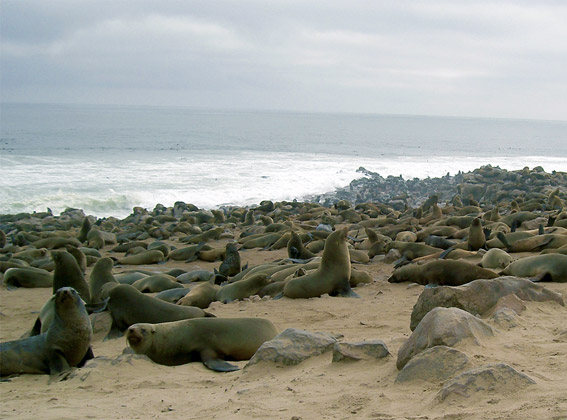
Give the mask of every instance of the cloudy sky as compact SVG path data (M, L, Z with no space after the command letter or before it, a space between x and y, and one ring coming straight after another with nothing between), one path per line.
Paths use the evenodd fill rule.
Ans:
M440 0L418 1L356 0L340 1L280 0L156 1L82 0L1 0L0 5L0 94L3 102L30 102L171 105L238 109L256 109L530 118L567 120L567 3L563 0L490 1Z

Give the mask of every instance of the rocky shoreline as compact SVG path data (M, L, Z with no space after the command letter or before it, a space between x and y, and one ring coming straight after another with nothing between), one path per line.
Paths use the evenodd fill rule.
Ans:
M497 203L513 199L517 200L534 193L544 193L548 191L558 189L562 195L567 194L567 173L554 171L548 173L541 167L535 167L531 170L527 167L520 170L509 171L495 166L487 165L468 172L460 172L455 175L446 175L442 177L419 179L420 178L407 179L391 176L385 178L376 172L369 171L362 167L357 170L363 177L352 181L349 185L328 193L306 197L306 201L312 201L328 206L340 200L346 200L356 204L367 202L378 202L390 205L399 210L405 207L416 207L420 206L433 195L437 195L440 201L446 202L451 201L457 194L466 199L470 195L476 202Z

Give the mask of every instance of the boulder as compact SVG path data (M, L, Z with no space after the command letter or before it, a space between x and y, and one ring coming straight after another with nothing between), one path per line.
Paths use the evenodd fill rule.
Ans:
M380 340L375 340L371 341L350 343L335 343L333 347L333 357L332 362L363 360L376 360L390 356L390 352L384 342Z
M509 365L500 363L482 366L478 368L464 372L450 380L442 387L437 396L437 401L442 402L451 397L459 399L468 398L478 393L484 393L488 396L496 394L512 393L528 386L537 383L526 375L517 371Z
M296 365L307 359L324 353L331 350L337 341L334 337L329 334L320 332L310 332L293 328L288 328L271 340L263 343L250 360L246 367L250 366L262 361L266 361L286 365Z
M460 371L467 369L471 367L468 357L462 352L456 349L445 346L435 346L420 353L411 359L403 368L399 373L395 382L400 383L419 380L436 383L442 382L454 376Z
M496 305L499 299L510 294L514 294L523 301L553 301L565 306L564 300L561 295L527 279L509 276L492 279L480 279L461 286L443 286L424 289L414 306L411 316L410 329L414 330L426 314L434 308L439 307L455 307L476 315L485 315Z
M401 369L406 365L408 361L421 352L429 348L440 345L451 347L466 340L471 344L480 345L484 338L493 336L492 328L487 324L469 313L457 308L449 308L437 307L430 311L417 326L412 334L399 350L397 361L397 368Z

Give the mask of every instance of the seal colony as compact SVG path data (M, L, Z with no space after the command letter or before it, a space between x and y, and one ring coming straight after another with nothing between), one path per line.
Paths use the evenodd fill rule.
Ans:
M567 390L561 375L567 368L564 296L567 292L564 239L567 235L567 173L546 173L540 168L506 171L489 166L464 174L419 182L371 175L347 188L309 202L263 202L249 208L223 207L210 212L180 201L170 208L158 204L152 211L136 207L126 219L87 217L81 210L69 209L55 217L50 212L0 216L3 245L0 249L0 269L4 286L0 293L1 374L11 380L0 385L3 410L29 411L22 401L44 393L45 381L32 382L28 373L44 373L65 378L74 387L58 399L87 398L99 407L95 413L87 407L77 407L79 417L109 418L132 398L141 398L129 414L142 417L170 409L181 412L190 401L192 413L200 417L229 416L239 409L251 416L269 416L281 411L285 418L361 414L365 417L425 415L432 418L465 413L464 418L515 416L560 417L567 409L563 396ZM452 305L466 312L468 302L497 302L477 316L494 331L475 345L444 342L468 362L468 368L488 369L485 363L506 363L530 376L530 388L475 394L471 403L443 392L443 400L458 403L432 402L444 383L398 382L395 356L410 337L410 311L420 297L431 307ZM323 355L297 368L265 362L243 367L262 344L277 343L278 333L290 328L326 333L331 341L384 342L391 355L379 361L361 360L352 349L341 358L352 361L329 370L330 359ZM63 334L63 344L46 338L61 326L57 301L60 289L84 306L74 318L93 326L93 332L70 354L62 352L71 334ZM492 281L515 285L511 294L496 298L463 296L469 284ZM176 387L199 390L206 398L167 402ZM433 348L416 353L403 369L414 369L439 349ZM296 354L315 345L296 340L286 349ZM446 289L461 291L458 300L450 297L436 304ZM111 376L120 402L108 394ZM537 285L538 300L530 298L535 292L516 288ZM424 325L415 330L431 334L438 329ZM446 380L456 380L464 370L455 370ZM459 312L457 326L470 322ZM47 403L36 399L34 406L45 408ZM254 411L265 401L270 409ZM407 405L408 394L416 401Z

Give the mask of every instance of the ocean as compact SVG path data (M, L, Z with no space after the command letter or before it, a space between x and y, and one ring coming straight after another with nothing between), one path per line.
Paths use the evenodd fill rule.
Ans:
M343 187L363 175L356 170L362 167L385 176L392 175L407 178L436 177L474 169L487 164L510 170L541 166L547 171L567 171L567 121L550 121L391 115L304 113L296 112L213 110L175 107L58 105L38 104L0 104L0 214L51 210L57 214L69 207L78 208L98 217L126 217L135 205L151 209L158 203L171 207L178 200L208 209L228 205L252 205L266 199L277 201L299 199Z

